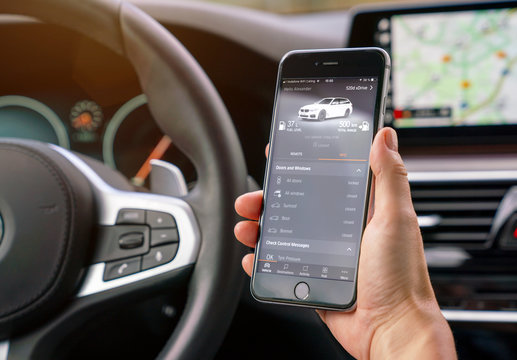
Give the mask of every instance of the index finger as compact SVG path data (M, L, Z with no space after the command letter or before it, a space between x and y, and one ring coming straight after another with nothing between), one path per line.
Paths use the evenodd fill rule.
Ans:
M236 212L241 216L253 220L257 220L259 219L262 203L262 198L263 194L262 190L253 192L247 193L238 197L235 202L235 206Z

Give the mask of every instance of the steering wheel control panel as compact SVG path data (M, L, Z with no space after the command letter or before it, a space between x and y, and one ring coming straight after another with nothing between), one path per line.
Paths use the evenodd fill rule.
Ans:
M110 226L100 226L98 230L99 243L93 257L93 263L106 262L103 280L108 281L149 269L165 264L173 260L177 252L179 244L179 235L175 219L169 213L140 209L121 209L118 214L116 225Z

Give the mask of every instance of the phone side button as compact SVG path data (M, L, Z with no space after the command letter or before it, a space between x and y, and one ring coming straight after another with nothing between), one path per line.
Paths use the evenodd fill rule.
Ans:
M294 291L295 296L299 299L302 300L306 299L308 297L310 290L310 289L307 283L303 282L300 282L295 286Z

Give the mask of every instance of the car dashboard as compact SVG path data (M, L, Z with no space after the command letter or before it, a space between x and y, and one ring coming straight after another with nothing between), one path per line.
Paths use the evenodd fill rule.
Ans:
M147 100L140 90L136 76L128 61L95 42L55 26L34 22L16 21L0 28L1 35L4 40L4 51L0 63L3 69L10 69L3 75L0 87L0 116L2 120L1 137L25 138L52 143L95 159L119 171L135 185L141 187L149 184L149 157L158 158L177 164L182 170L187 181L195 181L195 174L192 164L179 152L154 122L146 104Z
M399 108L392 100L387 123L399 131L402 155L408 170L413 200L422 232L431 279L442 310L458 335L460 353L474 358L480 354L506 359L504 352L517 353L511 338L517 331L517 127L517 122L492 126L396 126L395 119L415 119L415 108ZM0 36L4 42L0 65L4 70L0 84L0 137L24 137L53 143L90 157L118 170L138 189L149 191L150 158L159 158L178 165L188 182L196 181L195 169L187 158L168 139L154 122L134 73L128 62L101 45L63 28L38 22L31 19L5 16L0 19ZM182 2L139 1L135 3L157 19L181 41L200 63L218 90L230 113L240 138L250 175L258 184L262 184L265 164L264 148L268 140L274 96L277 65L283 53L296 48L314 48L356 46L380 46L390 50L391 42L384 37L385 20L401 14L427 13L432 6L369 7L348 11L292 16L275 15L228 6ZM254 303L245 287L242 303L219 358L235 355L232 343L243 340L239 334L247 319L285 321L278 331L295 324L312 327L316 337L328 337L328 333L313 313ZM502 347L505 351L481 352L472 341L489 331L496 335L492 343ZM328 340L327 358L343 356L338 345ZM452 11L490 6L461 3L459 8L439 8L432 11ZM302 346L299 351L309 358L317 353ZM515 2L503 2L495 7L516 8ZM295 331L292 341L303 342L304 335ZM257 346L258 340L247 339L243 346ZM267 327L257 325L257 334ZM268 353L257 351L256 358ZM394 58L394 73L399 62Z

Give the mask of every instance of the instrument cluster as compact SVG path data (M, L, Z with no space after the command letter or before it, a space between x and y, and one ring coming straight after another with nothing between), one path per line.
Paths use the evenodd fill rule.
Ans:
M31 139L54 144L94 158L119 171L137 186L147 186L151 159L161 159L175 164L183 171L187 181L195 180L195 170L190 162L161 131L154 121L147 105L147 99L141 92L137 79L130 64L122 57L101 45L77 34L52 25L38 23L0 24L0 36L5 39L0 65L2 69L2 81L0 85L0 137ZM10 36L2 36L2 32L9 32Z

